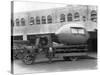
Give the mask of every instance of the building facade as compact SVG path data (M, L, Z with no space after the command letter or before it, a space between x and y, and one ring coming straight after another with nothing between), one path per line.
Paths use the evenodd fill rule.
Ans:
M58 30L61 26L71 22L82 22L84 23L84 27L88 30L86 31L95 31L93 30L97 29L97 6L80 5L79 5L66 5L68 6L64 7L49 9L44 10L32 11L27 12L15 13L13 15L13 19L12 32L12 36L14 36L14 39L21 40L19 39L23 40L27 40L27 36L30 35L40 34L49 33L55 33L56 30L57 32L57 28Z

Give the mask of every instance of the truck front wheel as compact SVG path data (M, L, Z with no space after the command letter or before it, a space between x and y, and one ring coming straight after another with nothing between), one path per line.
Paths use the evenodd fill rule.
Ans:
M34 60L35 62L35 57L30 54L26 54L23 59L23 62L28 65L33 64Z

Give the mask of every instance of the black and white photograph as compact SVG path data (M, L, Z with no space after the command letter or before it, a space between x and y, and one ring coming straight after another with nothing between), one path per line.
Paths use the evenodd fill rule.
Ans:
M11 1L11 73L14 74L42 73L54 72L71 71L90 70L94 70L98 68L97 59L97 52L98 54L97 44L98 38L97 40L98 27L97 29L98 21L98 6L96 5L86 5L76 4L78 5L72 4L54 3L27 1L19 1L15 0L17 1Z

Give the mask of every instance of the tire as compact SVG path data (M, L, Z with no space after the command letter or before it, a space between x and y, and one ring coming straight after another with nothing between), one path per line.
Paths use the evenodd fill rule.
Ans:
M23 59L23 62L28 65L34 64L32 63L35 61L35 57L29 54L26 54Z
M78 57L76 56L72 56L68 58L71 60L69 61L77 61L78 59Z

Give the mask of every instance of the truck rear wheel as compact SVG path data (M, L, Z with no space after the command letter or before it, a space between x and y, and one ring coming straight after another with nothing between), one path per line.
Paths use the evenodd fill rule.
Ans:
M35 57L29 54L26 54L23 59L23 62L28 65L33 64L34 60L35 62Z
M68 58L70 59L68 60L73 61L77 61L78 57L76 56L72 56Z

